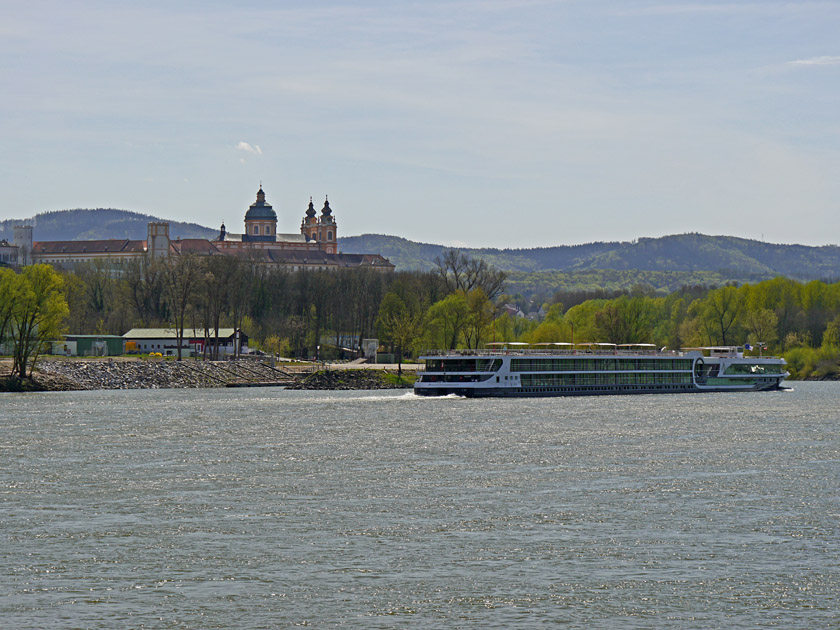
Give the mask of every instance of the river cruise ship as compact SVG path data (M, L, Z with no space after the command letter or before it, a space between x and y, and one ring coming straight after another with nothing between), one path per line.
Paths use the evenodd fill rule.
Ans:
M562 343L529 345L509 342L505 344L489 344L492 348L472 350L426 351L420 357L426 368L419 372L414 388L415 394L430 396L457 395L470 397L489 396L539 396L754 391L778 389L788 374L784 358L746 355L742 346L719 346L683 349L679 351L659 350L652 344L578 344Z

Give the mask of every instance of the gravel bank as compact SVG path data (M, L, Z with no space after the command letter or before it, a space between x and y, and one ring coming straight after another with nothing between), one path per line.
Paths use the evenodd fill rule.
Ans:
M316 372L305 377L288 387L289 389L312 390L369 390L392 389L408 389L413 387L413 375L403 375L403 381L396 382L396 375L390 374L382 370L372 369L341 369L339 370L328 370Z
M169 361L40 361L34 380L48 390L147 389L176 388L199 388L237 386L249 386L288 384L290 377L259 362L247 360L218 362Z

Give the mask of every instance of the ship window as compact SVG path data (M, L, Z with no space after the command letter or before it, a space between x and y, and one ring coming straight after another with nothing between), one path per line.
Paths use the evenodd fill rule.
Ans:
M781 365L777 364L768 364L764 365L750 364L732 364L726 368L724 374L781 374Z

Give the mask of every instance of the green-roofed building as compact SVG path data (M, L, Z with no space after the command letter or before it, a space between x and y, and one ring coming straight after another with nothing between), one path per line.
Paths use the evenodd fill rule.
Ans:
M123 337L116 335L107 335L67 334L62 341L52 343L52 350L54 354L63 354L69 356L119 356L123 354L125 345Z

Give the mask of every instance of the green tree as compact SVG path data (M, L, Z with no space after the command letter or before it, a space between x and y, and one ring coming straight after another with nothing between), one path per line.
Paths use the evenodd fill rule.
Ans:
M653 327L652 312L652 302L649 298L639 297L630 298L623 297L609 302L599 312L595 313L595 326L600 338L608 342L617 344L650 342L652 336Z
M401 377L401 365L404 353L410 352L416 344L422 330L423 313L418 309L412 309L395 293L391 292L385 295L380 310L379 318L381 327L394 346L397 355L398 373Z
M516 333L513 318L506 312L500 316L495 318L492 325L493 327L493 341L516 341Z
M823 334L822 343L823 348L833 347L834 348L840 348L840 315L827 324L826 328Z
M479 287L468 292L466 296L467 313L467 317L464 329L464 337L468 348L479 348L488 331L493 320L494 308L493 304L482 289Z
M568 341L571 337L571 325L565 321L565 316L563 312L563 305L560 303L555 303L550 306L544 320L528 331L523 335L523 340L531 344L542 343L550 343L564 341Z
M588 300L569 309L564 316L564 322L569 325L569 336L568 341L578 343L595 341L598 336L595 324L595 313L601 309L606 302L605 300L597 299L593 300Z
M770 309L762 308L755 310L746 310L742 318L744 326L747 329L750 341L754 344L764 343L769 345L775 342L777 338L777 333L778 319L775 313Z
M719 343L727 346L732 340L732 332L743 305L743 295L734 286L726 286L712 291L702 303L700 315L708 331L713 343Z
M13 358L13 372L21 378L26 378L28 369L30 375L45 342L51 340L59 339L63 331L63 325L69 311L63 291L63 277L49 265L38 264L25 267L21 275L12 308L11 323L11 335L14 341Z
M21 299L24 286L23 278L10 269L0 269L0 346L14 343L13 328L13 317L15 313L15 307Z
M437 347L454 350L457 346L468 317L467 302L463 291L457 291L431 306L428 310L426 318L427 338Z
M270 335L265 338L262 344L262 349L267 353L273 356L279 355L281 344L281 339L276 335Z

